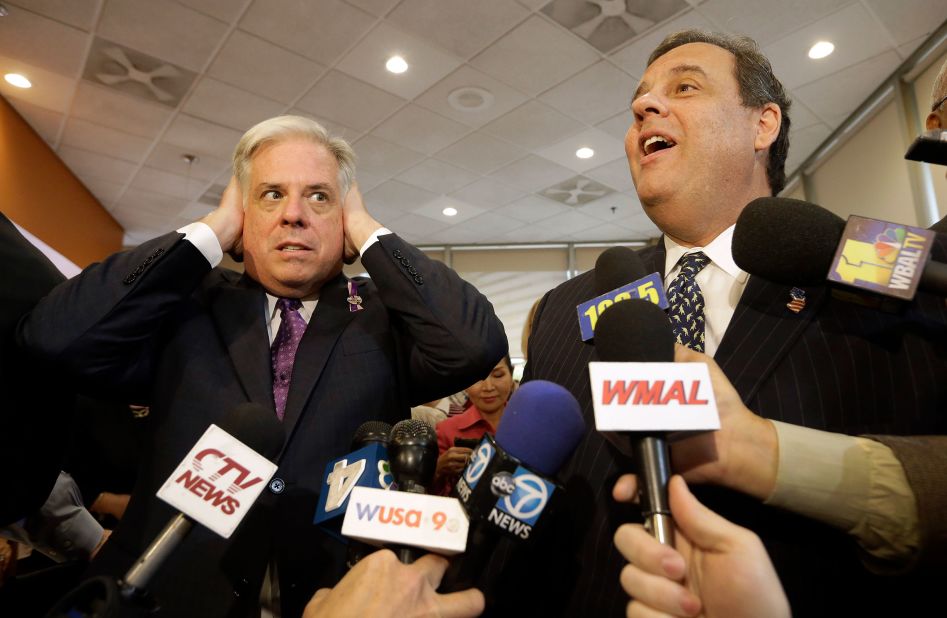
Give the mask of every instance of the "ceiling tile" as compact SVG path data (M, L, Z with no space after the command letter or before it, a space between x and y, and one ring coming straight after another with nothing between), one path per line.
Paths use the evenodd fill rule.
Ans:
M108 0L99 20L97 34L107 39L195 71L202 70L228 29L225 23L174 2L150 0Z
M543 13L602 52L607 52L649 30L662 27L661 25L689 7L685 0L663 0L659 2L648 0L628 0L591 2L584 0L554 0L543 8Z
M789 154L787 158L786 169L787 175L793 173L798 166L803 162L822 145L832 132L831 128L823 124L818 124L796 131L792 131L790 135L790 147Z
M569 236L571 240L581 242L621 242L633 239L632 230L620 224L609 223L589 228L571 233Z
M412 208L411 212L433 219L444 222L448 225L454 226L474 217L478 216L489 210L476 205L456 198L445 196L438 196L433 199L416 208ZM448 207L452 207L458 212L454 215L449 217L443 214L443 210Z
M124 184L128 182L136 168L135 164L118 159L67 146L61 146L57 151L58 156L80 179L91 178L96 178L119 184Z
M433 193L398 181L390 180L365 193L365 204L371 214L383 224L389 220L393 220L417 209L438 196Z
M530 150L552 145L583 130L586 126L535 100L531 100L518 108L486 125L482 130Z
M357 173L357 181L359 188L363 193L371 190L378 186L388 179L386 176L373 174L360 168Z
M555 85L598 60L600 55L583 40L538 16L533 16L470 61L476 68L530 94L535 95Z
M84 80L132 96L174 108L178 106L196 79L196 73L153 56L99 37L95 37L87 58L82 74Z
M88 31L92 28L94 19L100 0L13 0L7 2L8 5L17 6L53 19L60 22Z
M643 213L630 220L625 221L623 225L633 230L632 234L627 240L642 240L661 237L662 233L656 226L647 216Z
M407 170L399 175L399 180L439 194L445 194L469 184L478 178L476 174L437 159L430 158Z
M618 114L606 120L595 125L599 129L603 131L607 134L619 140L624 141L625 136L634 119L630 110L630 106L626 106L626 109Z
M786 88L796 90L801 86L878 55L890 49L889 39L883 29L860 3L854 3L763 48L763 52L771 61L774 72ZM835 52L821 60L810 60L807 55L811 45L820 40L832 41L835 45Z
M382 21L338 63L338 69L403 98L411 99L425 91L460 65L459 59ZM385 67L386 59L396 54L404 58L410 67L402 74L391 74Z
M416 151L385 141L371 135L366 135L358 140L355 144L355 149L358 156L358 163L359 169L363 169L370 173L386 177L390 177L420 162L425 157Z
M489 178L483 178L451 194L451 197L458 199L467 203L476 205L488 210L500 206L504 206L524 196L524 191L496 181Z
M802 101L795 97L795 93L790 92L791 102L790 110L791 130L801 129L822 122Z
M606 222L615 223L623 223L631 217L641 214L643 210L636 196L630 196L624 193L613 193L573 209L578 212Z
M486 212L470 219L463 223L464 229L484 237L488 243L505 233L524 225L522 222L508 218L504 214L500 214L495 212Z
M438 158L481 174L487 173L525 155L526 151L508 142L494 138L481 132L477 132L468 136L436 154Z
M793 0L789 2L782 0L761 0L750 2L743 0L707 0L696 9L727 31L748 36L756 40L760 46L764 46L805 25L824 17L852 1L850 0Z
M207 74L230 84L284 103L292 103L326 70L324 66L237 29L230 36L209 68Z
M117 129L128 133L145 137L155 137L165 125L172 111L164 106L144 101L103 87L80 81L72 107L72 115L105 126Z
M89 36L86 32L31 12L14 7L10 9L9 16L0 19L0 55L15 57L18 61L65 76L74 77L79 74L84 57Z
M341 138L351 143L358 139L364 132L327 119L297 108L293 108L287 112L287 114L300 116L314 120L323 126L328 132L331 137L336 137Z
M188 150L179 146L163 142L159 142L144 163L147 166L186 177L190 176L193 180L210 181L218 177L223 170L229 168L230 163L229 159L218 158L207 155L201 155L190 165L183 159L183 155L188 154Z
M245 3L235 2L232 0L177 0L177 2L221 21L231 24L242 11Z
M316 2L303 1L287 2L283 0L254 0L240 22L240 27L271 42L323 64L332 64L356 41L364 35L376 21L375 17L339 0L320 0Z
M439 221L425 216L409 213L390 222L385 225L395 233L404 237L409 235L417 239L421 242L425 242L425 237L445 228L449 227L449 223L445 221Z
M565 180L575 175L572 170L537 156L529 155L524 158L507 165L491 174L490 177L502 183L511 185L528 192L538 191L558 182Z
M431 241L426 244L448 244L455 245L483 243L482 235L467 229L461 224L440 231L433 236Z
M67 123L61 139L62 144L136 163L140 162L152 144L152 140L133 135L76 118L71 118Z
M208 182L148 167L142 167L135 175L131 184L132 188L181 199L190 202L200 197L204 192Z
M198 221L215 209L215 207L199 202L195 202L190 204L181 211L179 217L191 222Z
M177 216L187 204L186 200L175 198L165 194L161 194L135 188L129 188L114 207L116 214L121 211L128 213L134 212L143 214L163 216L165 221L170 217Z
M482 49L525 18L530 13L526 9L507 0L448 1L442 0L405 0L388 16L388 20L402 28L444 48L462 58L468 58Z
M207 77L200 80L181 110L194 116L215 122L219 124L243 131L264 120L281 114L286 108L285 104L261 97Z
M697 29L709 31L719 31L720 28L715 26L701 15L693 10L687 12L633 41L628 45L612 54L609 58L627 72L640 80L647 65L647 60L654 48L669 34L676 31L688 29ZM634 91L637 84L629 91L629 97Z
M542 221L542 226L548 229L556 230L561 237L567 237L574 233L594 227L600 226L602 223L600 219L581 213L572 208L572 210L554 215Z
M627 157L623 156L610 162L585 172L586 176L618 191L634 191L634 186L633 181L631 176Z
M0 94L9 99L18 99L49 110L62 113L66 111L78 80L20 62L4 56L0 56L0 69L4 74L8 72L17 72L25 75L34 83L30 89L23 89L12 86L4 79L0 79Z
M875 57L795 89L796 97L832 126L836 126L853 112L879 85L889 75L901 64L900 56L894 51L889 51Z
M594 124L607 119L629 108L631 97L637 85L637 79L618 69L607 61L601 61L591 66L546 92L539 97L542 101L573 118L589 124Z
M470 126L478 127L517 107L527 99L525 95L495 79L467 65L463 65L415 100L417 104Z
M530 194L504 207L502 212L505 215L524 222L533 223L546 219L555 215L564 213L569 211L569 207L538 195Z
M541 8L552 0L518 0L520 3L530 9L537 10Z
M578 172L583 172L619 158L624 160L625 152L623 142L598 129L587 129L560 142L536 152L538 155ZM587 159L581 159L576 156L576 151L584 146L594 150L594 156Z
M360 131L367 131L404 104L405 100L338 71L333 70L326 74L296 105L300 108L321 117L331 119Z
M124 188L124 185L97 178L88 178L81 180L86 187L104 207L108 210L110 205L118 198Z
M401 0L346 0L348 3L358 7L374 15L381 16L387 13L396 4Z
M539 193L544 196L569 206L575 207L592 202L614 192L610 188L582 175L578 175L546 188Z
M564 233L558 228L544 225L543 223L531 224L506 230L502 236L504 242L517 243L558 242L565 242L569 240L568 235Z
M372 131L374 135L392 143L409 145L411 149L430 155L455 142L470 131L469 127L412 104L408 104Z
M947 4L941 0L901 0L895 3L888 0L865 0L867 4L887 30L891 33L897 45L903 45L917 38L928 36L937 30L947 19Z
M202 120L182 113L177 116L168 128L163 137L164 141L181 147L191 154L199 155L210 155L219 159L229 159L239 140L243 136L241 132Z
M8 101L40 137L49 144L53 144L58 136L60 127L63 120L63 114L55 111L49 110L19 99L9 98Z

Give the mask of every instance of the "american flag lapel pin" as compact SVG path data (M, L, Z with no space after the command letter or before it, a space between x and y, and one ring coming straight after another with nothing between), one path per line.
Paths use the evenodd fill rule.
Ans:
M806 296L805 291L797 287L793 287L790 291L790 301L786 305L788 309L798 314L805 308L806 300Z
M362 298L357 293L357 284L353 281L349 280L347 284L348 286L348 296L346 300L349 304L349 311L353 312L361 311L365 308L362 305Z

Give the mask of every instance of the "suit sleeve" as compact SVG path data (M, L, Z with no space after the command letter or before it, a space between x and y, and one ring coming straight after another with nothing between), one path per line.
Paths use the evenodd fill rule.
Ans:
M362 255L362 263L370 274L382 301L402 331L399 337L408 365L412 405L416 405L460 390L483 378L509 350L505 332L490 303L476 288L462 279L450 268L425 256L422 252L393 234L385 234Z
M165 320L190 296L210 270L209 264L200 252L180 234L172 233L147 242L132 250L115 254L54 289L20 325L17 335L20 346L82 382L84 390L120 393L127 397L142 397L150 383L157 340Z

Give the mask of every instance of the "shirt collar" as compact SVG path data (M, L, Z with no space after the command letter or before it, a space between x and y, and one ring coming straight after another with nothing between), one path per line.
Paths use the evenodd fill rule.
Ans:
M472 405L458 417L458 429L467 429L472 427L481 422L487 423L475 405Z
M738 267L733 259L731 248L735 224L726 229L704 247L683 247L664 234L664 240L666 252L666 258L665 273L669 273L674 269L681 257L687 253L701 251L719 268L725 272L731 277L740 281L745 281L749 274Z
M302 305L299 310L300 314L306 322L308 324L318 302L318 297L314 297L302 299ZM268 323L272 323L277 314L276 304L279 299L266 291L267 305L267 313Z

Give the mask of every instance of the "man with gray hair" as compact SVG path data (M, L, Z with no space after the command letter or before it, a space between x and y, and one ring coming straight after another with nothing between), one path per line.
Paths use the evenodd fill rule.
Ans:
M355 182L354 153L344 140L330 138L317 122L285 115L250 128L234 151L234 176L218 208L199 221L104 260L53 291L20 327L20 345L74 377L84 391L150 403L154 433L124 520L92 568L111 575L123 574L174 512L154 494L205 430L236 406L248 402L262 404L283 423L285 438L275 477L229 541L198 526L162 567L151 586L165 616L258 615L261 586L267 567L278 580L283 615L299 616L317 588L334 586L343 572L343 546L312 524L328 460L346 453L353 433L366 420L395 422L408 416L410 406L454 393L486 374L507 351L505 334L487 299L453 272L388 231L367 212ZM359 256L371 279L343 276L342 262ZM243 256L245 274L217 268L225 251Z

